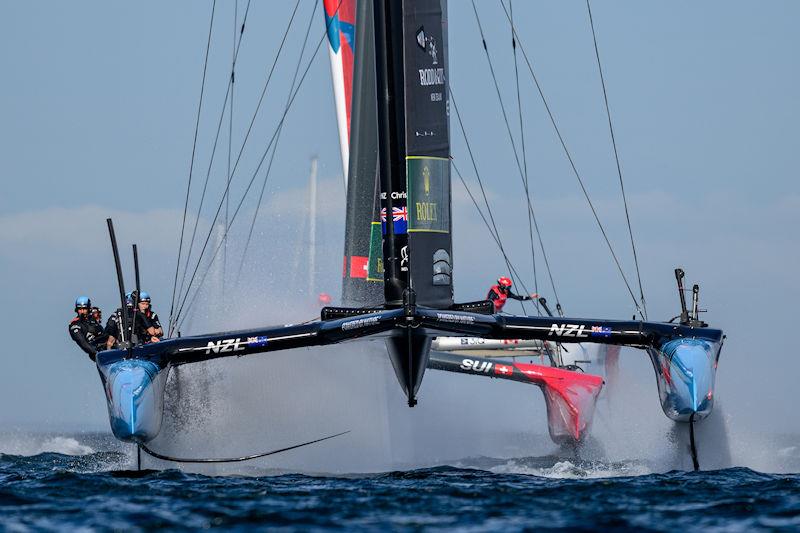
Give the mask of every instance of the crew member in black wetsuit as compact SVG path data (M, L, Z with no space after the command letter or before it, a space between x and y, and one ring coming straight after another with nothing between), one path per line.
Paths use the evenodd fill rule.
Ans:
M91 307L91 302L89 298L85 296L79 296L75 302L75 309L76 315L71 321L69 325L69 332L71 337L82 350L94 361L98 351L104 348L103 344L105 340L102 327L95 323L90 314Z
M102 313L99 307L92 307L91 310L90 315L91 317L94 321L102 326Z
M155 334L155 329L148 318L139 312L134 313L134 305L135 293L128 293L126 296L126 307L124 311L126 313L129 326L134 323L136 337L139 344L154 342L158 342L159 338ZM105 331L107 338L106 345L108 349L114 348L122 337L122 309L118 308L109 318L106 324ZM128 330L124 335L125 340L129 340L130 333Z
M502 310L508 298L511 298L520 301L528 301L538 298L538 294L535 293L530 295L520 295L514 294L511 290L512 282L510 278L506 277L501 277L497 280L497 284L492 286L487 295L487 299L493 301L495 313L500 313Z
M149 321L152 331L148 330L148 333L152 336L160 338L163 336L163 329L158 316L152 309L150 295L146 291L142 291L139 300L139 308L140 314L145 316Z

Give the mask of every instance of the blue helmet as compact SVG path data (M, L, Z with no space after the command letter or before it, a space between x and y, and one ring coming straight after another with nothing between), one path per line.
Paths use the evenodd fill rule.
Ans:
M133 292L129 292L125 294L126 305L132 308L134 299L133 298Z
M139 301L142 302L151 302L151 298L148 292L144 291L141 291Z
M75 301L75 311L77 312L78 309L91 309L92 306L90 298L86 296L79 296Z

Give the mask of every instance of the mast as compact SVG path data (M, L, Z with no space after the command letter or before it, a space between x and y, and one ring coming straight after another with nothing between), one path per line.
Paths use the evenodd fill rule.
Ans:
M381 212L386 221L383 241L384 297L387 306L398 306L402 304L403 292L409 285L408 268L408 235L394 225L395 208L401 213L407 209L405 198L405 163L403 155L405 151L403 94L404 86L402 45L403 25L403 3L375 0L374 11L375 54L377 96L378 170L381 195ZM405 260L401 266L401 253L405 254Z

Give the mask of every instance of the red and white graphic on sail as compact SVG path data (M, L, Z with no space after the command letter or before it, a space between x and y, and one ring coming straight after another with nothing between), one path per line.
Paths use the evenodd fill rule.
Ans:
M334 94L345 183L347 182L349 157L349 138L352 100L353 72L355 41L355 28L356 0L323 0L324 13L328 40Z

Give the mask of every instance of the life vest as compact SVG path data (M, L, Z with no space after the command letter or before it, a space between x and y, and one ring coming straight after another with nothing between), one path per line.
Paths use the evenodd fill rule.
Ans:
M507 294L500 290L499 285L493 285L490 289L487 298L493 301L495 312L501 312L506 302L507 298Z

